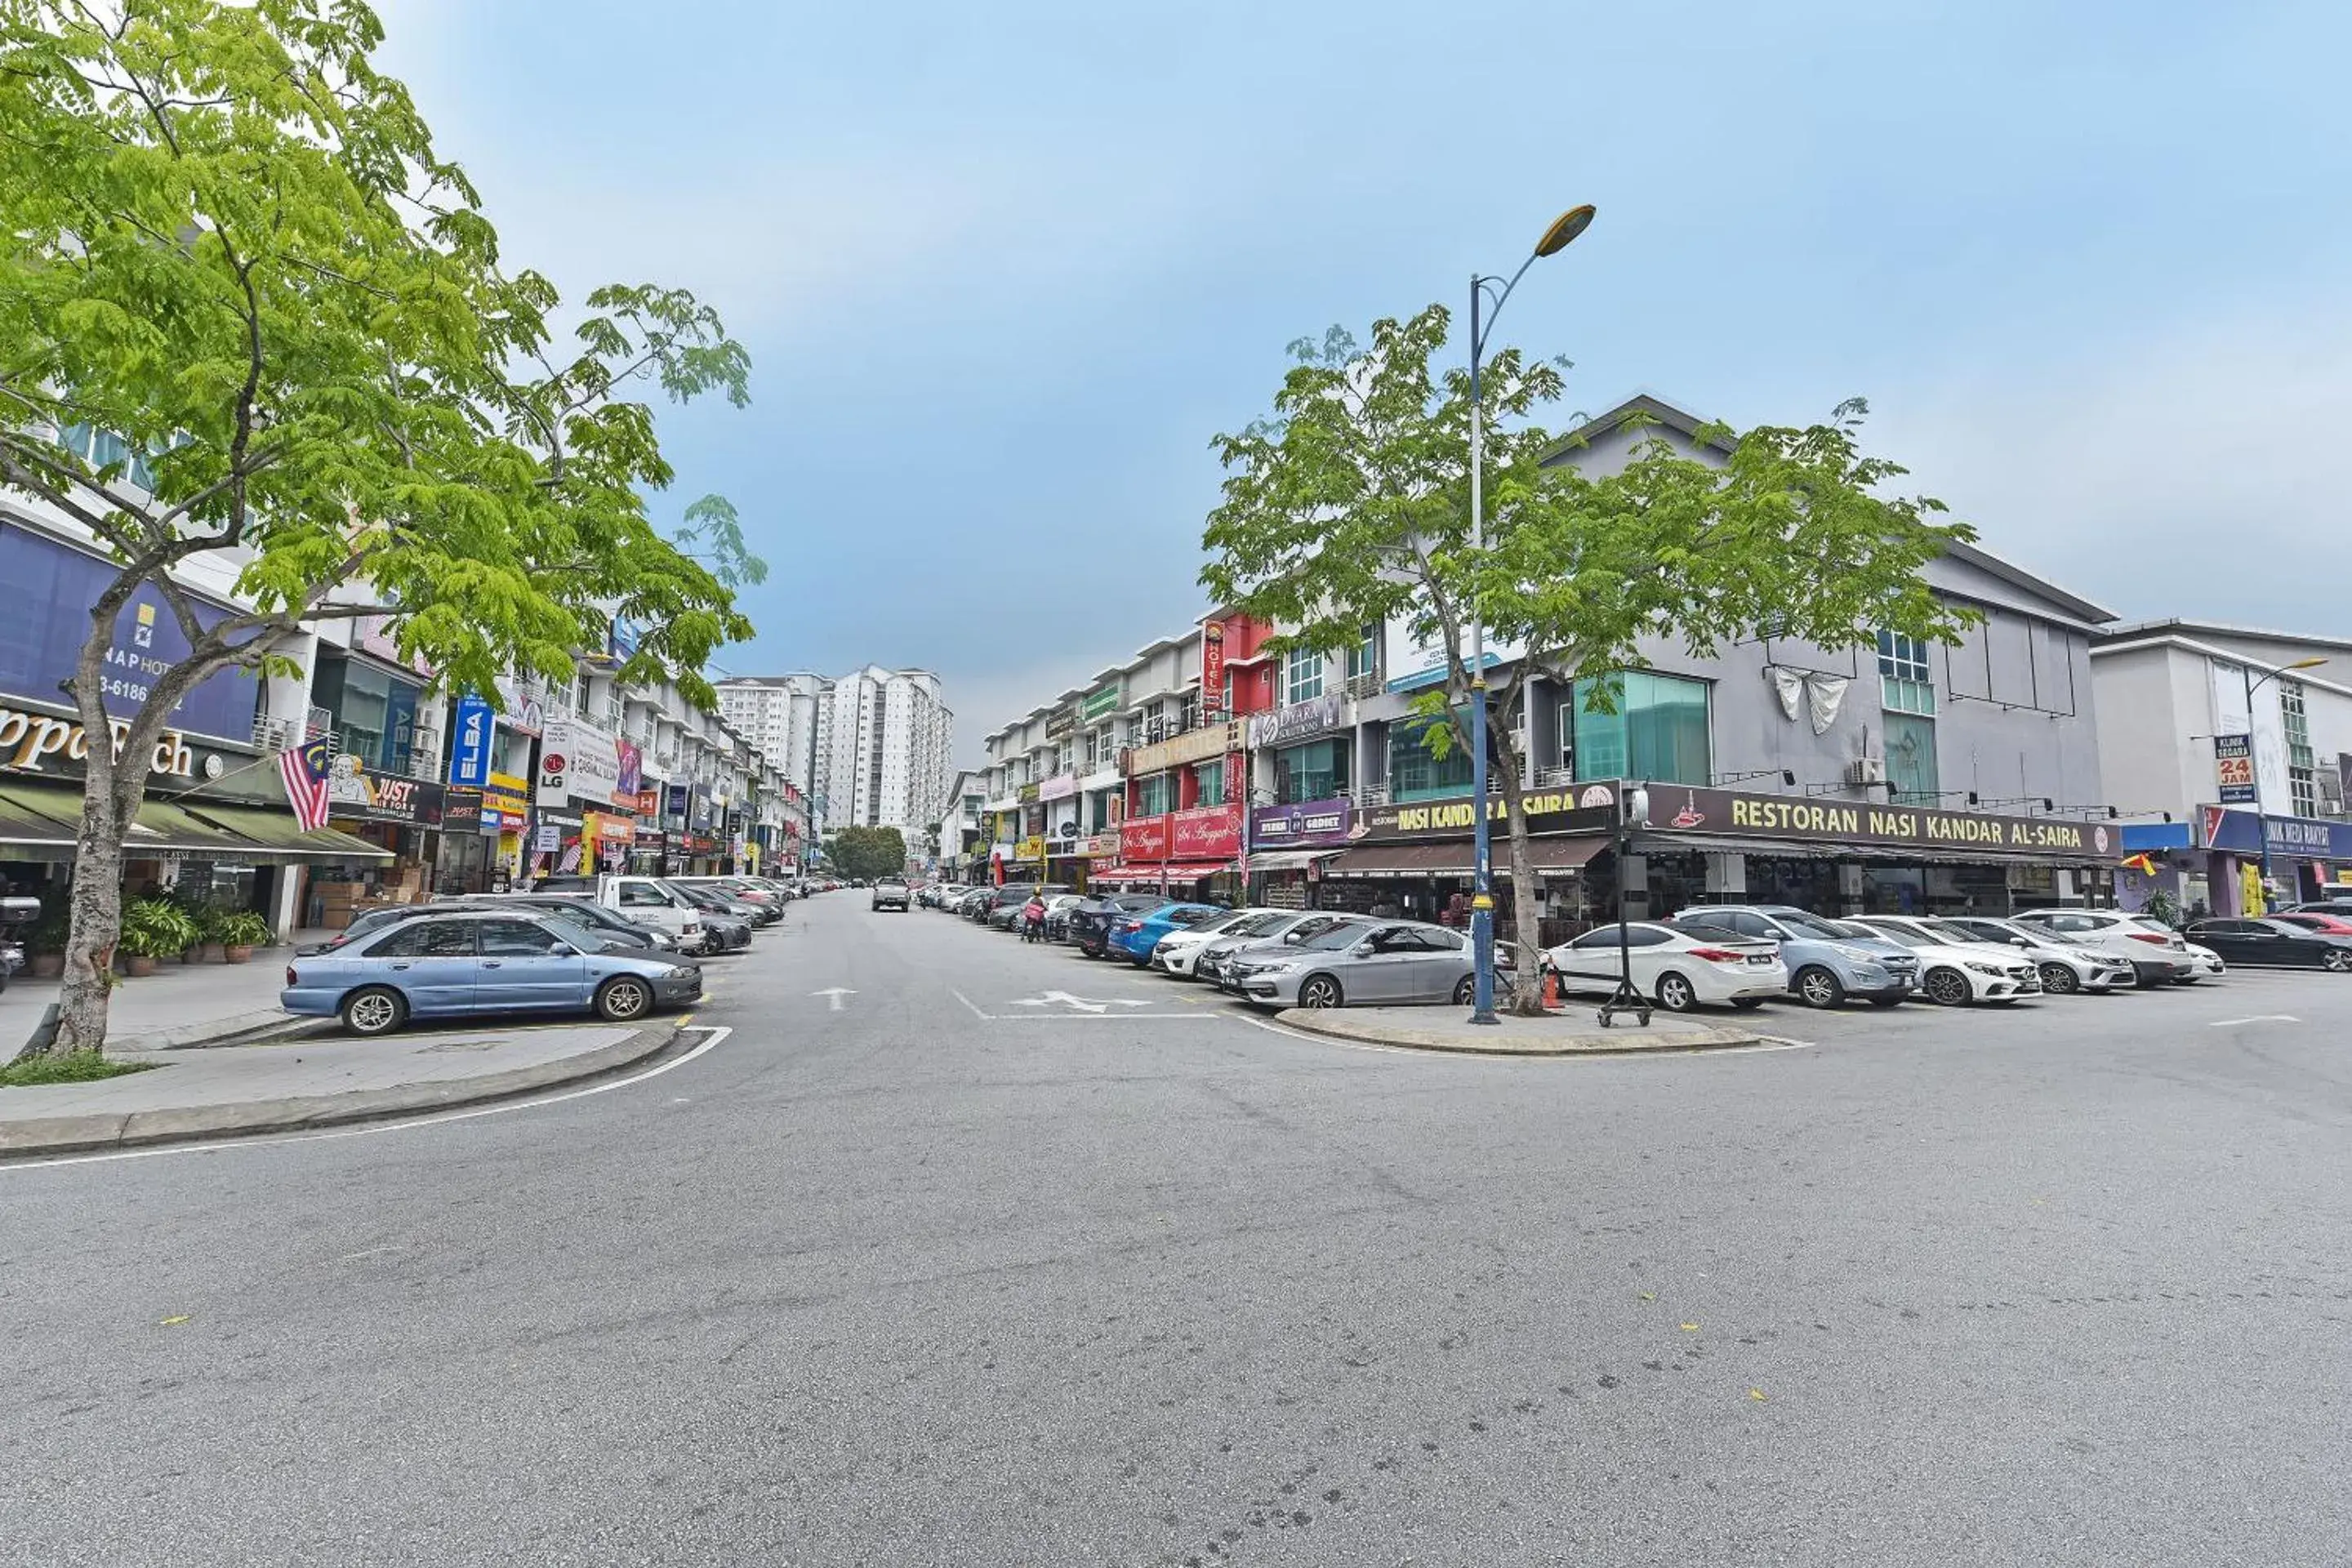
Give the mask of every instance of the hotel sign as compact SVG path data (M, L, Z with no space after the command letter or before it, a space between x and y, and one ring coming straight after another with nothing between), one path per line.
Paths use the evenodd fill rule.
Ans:
M1243 727L1237 721L1207 725L1157 743L1130 749L1126 755L1127 775L1137 777L1191 763L1213 760L1241 746Z

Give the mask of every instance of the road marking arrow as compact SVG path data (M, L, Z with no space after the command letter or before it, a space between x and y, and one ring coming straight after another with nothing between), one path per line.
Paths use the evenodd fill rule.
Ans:
M845 1010L843 997L856 994L855 990L836 986L810 993L815 996L824 996L829 999L829 1011L837 1013Z
M1049 991L1035 998L1015 999L1013 1005L1035 1007L1055 1005L1066 1005L1076 1011L1090 1014L1103 1014L1111 1006L1130 1007L1143 1007L1149 1005L1146 1001L1124 999L1087 999L1060 991Z

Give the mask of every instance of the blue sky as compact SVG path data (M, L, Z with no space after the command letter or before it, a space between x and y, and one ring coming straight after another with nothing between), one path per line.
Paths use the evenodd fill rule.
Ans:
M754 355L754 405L667 413L662 431L681 475L675 506L713 489L735 499L774 575L746 600L761 635L729 662L742 671L917 663L942 673L968 759L986 730L1198 613L1199 525L1218 481L1207 440L1264 410L1293 338L1463 295L1472 268L1508 270L1555 210L1590 200L1601 216L1585 239L1529 274L1503 324L1509 340L1576 361L1560 421L1643 389L1734 424L1807 421L1852 394L1872 400L1871 439L2007 555L2127 615L2192 614L2345 633L2352 549L2337 458L2352 421L2352 100L2340 86L2352 9L2339 5L1774 4L1664 7L1336 3L1001 6L389 0L387 59L479 183L510 254L578 294L608 277L685 284L718 306Z

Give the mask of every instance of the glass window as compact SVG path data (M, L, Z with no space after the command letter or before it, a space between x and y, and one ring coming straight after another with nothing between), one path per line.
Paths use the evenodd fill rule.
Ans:
M531 921L495 920L480 922L478 930L479 950L484 957L518 957L548 955L556 952L562 941L555 933Z
M1349 786L1349 752L1352 746L1345 738L1332 738L1277 750L1275 754L1276 799L1281 805L1333 798Z
M2310 743L2305 702L2305 687L2298 680L2284 677L2278 681L2284 733L2287 748L2292 815L2311 818L2318 814L2315 752Z
M1162 815L1174 809L1173 800L1174 793L1172 773L1163 772L1148 775L1138 781L1136 815L1142 817Z
M1360 679L1377 676L1378 666L1378 639L1380 628L1376 626L1367 627L1361 639L1346 651L1346 678L1351 684Z
M1201 763L1195 766L1196 805L1200 806L1214 806L1225 804L1225 766L1223 761Z
M1703 785L1709 782L1711 753L1709 736L1709 689L1706 682L1637 669L1611 678L1615 712L1591 711L1591 682L1576 681L1571 695L1572 746L1566 748L1563 762L1572 760L1578 778L1627 778Z
M1930 715L1937 711L1927 644L1923 640L1888 630L1881 630L1878 640L1883 707L1892 711Z
M633 883L622 885L618 900L623 907L669 907L672 901L662 890L649 884Z
M1286 703L1294 704L1314 700L1323 694L1325 657L1318 651L1294 647L1286 656Z
M1402 721L1391 727L1390 779L1391 801L1407 802L1461 794L1470 788L1474 776L1472 758L1455 736L1444 760L1432 755L1427 743L1428 729L1443 721Z
M369 947L366 955L372 958L469 957L475 954L475 921L422 920L404 922Z
M1892 798L1898 803L1933 805L1939 795L1935 721L1916 715L1890 712L1883 716L1885 749Z

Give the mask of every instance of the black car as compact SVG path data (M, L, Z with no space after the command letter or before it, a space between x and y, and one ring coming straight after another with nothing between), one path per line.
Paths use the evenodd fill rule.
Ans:
M2352 973L2352 938L2324 935L2282 921L2264 919L2215 919L2191 926L2185 934L2189 942L2210 948L2231 966L2318 968L2338 973Z
M1157 892L1089 895L1067 912L1066 921L1067 937L1088 958L1102 958L1108 952L1108 931L1112 921L1157 909L1171 901Z

